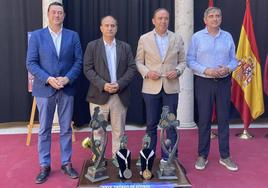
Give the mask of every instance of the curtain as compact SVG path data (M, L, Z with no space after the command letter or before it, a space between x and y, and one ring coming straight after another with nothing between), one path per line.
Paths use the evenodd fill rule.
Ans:
M27 71L25 66L27 45L27 32L42 27L42 1L18 0L1 0L0 3L0 53L1 60L0 61L0 122L21 121L28 121L30 117L32 98L30 93L28 93L27 86Z
M0 7L0 67L0 122L29 121L32 102L31 94L27 90L27 71L25 65L27 46L27 32L42 28L42 0L0 0ZM135 57L137 43L140 35L149 31L154 27L151 22L153 11L160 7L164 7L170 11L170 30L174 31L174 0L63 0L66 12L65 27L75 30L79 33L83 50L85 50L87 43L101 36L99 29L100 21L101 17L110 14L116 17L119 23L119 28L117 38L127 42L132 46L133 53ZM257 45L259 50L261 60L262 70L264 70L265 60L268 49L268 12L266 11L268 4L268 0L251 1L251 9ZM214 5L222 8L223 18L222 29L229 31L233 36L235 43L238 43L245 7L246 0L223 0L225 1L214 0ZM127 122L141 124L145 122L145 108L141 93L141 89L142 79L138 74L131 84L132 94L130 99L131 103L128 111ZM79 78L78 94L75 98L75 103L74 120L77 126L82 125L89 122L90 118L88 110L88 105L85 99L89 83L82 74ZM204 28L203 17L203 13L207 6L208 0L194 0L194 31ZM232 118L239 118L239 115L233 107L230 113ZM268 105L268 97L265 95L265 105ZM262 116L267 118L268 114L267 110Z
M170 30L174 31L174 0L78 0L74 1L62 0L65 7L66 15L64 26L74 30L79 33L83 50L85 50L87 43L102 36L99 28L101 19L103 16L110 15L114 16L118 22L118 30L116 38L124 41L128 43L132 46L133 54L135 57L137 45L140 35L141 35L153 29L152 18L153 11L158 8L163 7L167 9L170 13ZM128 123L143 124L145 121L145 109L141 92L142 80L141 76L137 75L131 84L131 90L130 105L128 109L127 120ZM82 125L89 122L90 118L88 107L88 104L85 100L89 83L82 73L79 78L78 93L75 98L74 121L77 126Z

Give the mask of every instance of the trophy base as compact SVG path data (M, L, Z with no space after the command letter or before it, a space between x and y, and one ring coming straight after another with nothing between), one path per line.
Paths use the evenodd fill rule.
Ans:
M160 161L156 158L155 163L152 170L153 177L149 180L147 180L143 179L139 172L140 172L140 168L136 166L135 165L137 159L133 159L132 161L131 159L131 170L133 174L132 178L127 180L123 180L119 178L118 172L118 168L117 168L113 165L112 164L112 160L108 160L107 169L107 176L109 176L109 179L105 179L101 181L95 182L90 181L86 176L87 172L88 174L88 169L92 166L92 162L89 160L85 160L82 169L80 173L79 179L77 184L77 188L84 188L109 187L113 187L110 185L114 184L121 183L127 187L140 187L144 186L144 183L148 184L149 183L151 188L156 188L161 187L162 183L168 184L172 187L191 187L191 184L186 175L185 176L186 173L182 166L178 163L175 162L176 175L177 179L164 180L158 179L157 174L158 165Z
M159 179L162 180L175 180L179 178L174 174L175 175L162 175L164 174L160 172L162 171L158 170L157 173Z
M167 162L163 162L161 159L159 166L159 170L157 172L158 178L161 180L174 180L179 178L176 175L176 169L174 164L172 163L168 164Z
M85 173L85 177L89 180L94 183L95 182L101 181L109 178L109 176L107 174L107 169L104 167L103 167L96 169L92 166L93 167L88 167L88 170L86 175Z

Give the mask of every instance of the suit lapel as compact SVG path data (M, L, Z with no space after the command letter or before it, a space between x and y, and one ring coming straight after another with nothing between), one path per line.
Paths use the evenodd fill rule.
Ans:
M55 46L51 35L47 26L45 33L45 38L47 38L47 41L50 48L53 52L53 54L54 52L57 57L57 54Z
M165 57L163 59L164 62L165 60L168 55L168 54L172 48L174 44L174 38L170 33L168 30L168 48L166 52Z
M60 58L62 54L64 49L65 49L66 41L68 37L66 36L67 34L65 29L63 28L62 30L61 43L59 55L59 59Z
M154 37L154 33L152 30L151 33L149 37L149 44L153 44L151 45L153 50L153 52L154 50L157 57L161 62L162 60L160 54L159 49L157 45L155 35Z
M119 61L121 57L121 51L122 53L121 46L121 45L119 41L117 39L116 42L116 71L118 69Z
M104 63L107 67L108 69L108 64L106 54L104 43L103 39L101 37L98 42L100 47L101 53L101 55L103 58Z

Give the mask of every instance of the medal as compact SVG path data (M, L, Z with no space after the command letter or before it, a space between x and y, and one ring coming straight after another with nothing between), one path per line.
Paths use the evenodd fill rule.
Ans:
M122 159L125 161L126 168L123 172L123 177L127 179L130 179L132 176L132 172L131 171L128 167L128 163L127 159L130 153L129 149L128 151L127 149L127 156L125 157L122 155L120 151L117 151L117 155Z
M152 149L148 157L147 159L144 154L142 150L141 149L140 153L144 159L146 159L146 168L142 173L143 178L146 180L150 180L152 177L152 173L148 168L148 163L150 158L154 155L154 151Z
M127 168L126 168L123 173L123 175L126 179L130 179L132 177L132 173L131 170L130 170Z
M149 180L153 177L152 176L151 170L150 172L147 168L143 171L142 175L145 180Z

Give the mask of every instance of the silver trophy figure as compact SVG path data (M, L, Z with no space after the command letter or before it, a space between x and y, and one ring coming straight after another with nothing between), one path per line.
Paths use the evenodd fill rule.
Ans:
M141 150L145 149L149 149L150 143L151 143L151 139L149 135L147 134L145 134L142 141ZM136 166L140 167L141 165L140 157L139 157L136 163Z
M94 113L91 120L88 126L92 129L91 138L88 137L83 140L82 145L84 148L88 148L92 151L93 155L91 161L92 161L92 165L88 167L87 173L85 175L86 178L92 182L96 182L104 180L110 178L107 174L106 163L104 156L107 144L107 133L106 129L108 124L103 115L99 114L100 110L98 106L94 109ZM95 138L93 132L101 129L102 134L100 139Z
M163 161L161 160L159 165L158 176L159 179L179 179L176 175L176 168L175 164L177 160L175 157L176 149L178 145L179 141L179 136L177 133L177 139L172 149L171 139L164 139L165 131L170 128L174 128L176 130L179 125L179 121L176 118L174 114L169 112L169 107L165 105L162 109L161 120L160 118L159 126L161 130L160 137L161 147L164 153L168 155L168 159L167 161Z
M116 158L118 162L119 166L119 177L122 179L130 179L132 177L132 173L130 169L131 157L131 152L127 149L127 145L128 137L126 135L122 135L120 138L120 148L116 153Z
M147 133L143 138L142 148L140 152L140 158L139 156L140 166L140 175L141 175L143 179L148 180L152 179L153 175L153 174L152 170L155 157L155 151L149 148L151 141L151 139L149 135Z

